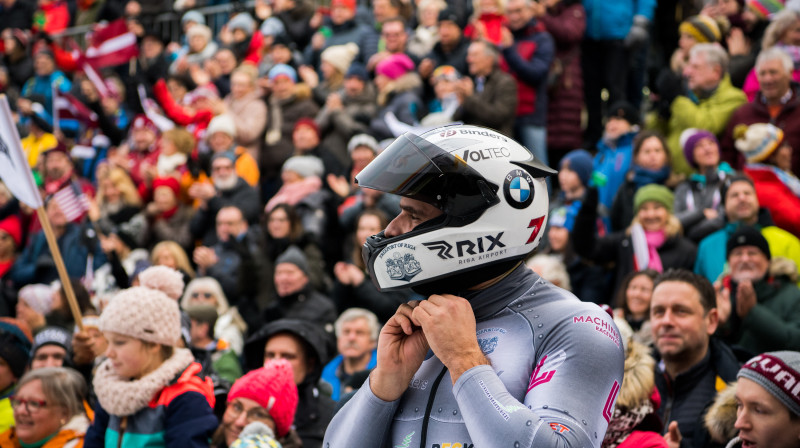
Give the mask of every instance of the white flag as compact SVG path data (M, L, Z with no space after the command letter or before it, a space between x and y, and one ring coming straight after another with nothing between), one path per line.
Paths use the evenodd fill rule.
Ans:
M35 209L40 208L43 204L41 196L35 184L29 165L21 147L20 138L13 120L6 95L0 95L0 178L15 197L27 205Z

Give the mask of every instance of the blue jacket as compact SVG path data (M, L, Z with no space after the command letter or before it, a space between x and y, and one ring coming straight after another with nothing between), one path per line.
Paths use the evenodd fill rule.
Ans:
M17 286L21 286L32 283L49 283L59 278L54 261L46 240L45 233L41 231L32 237L10 272L11 278ZM86 273L88 255L93 255L93 269L97 269L108 261L100 247L98 240L87 240L84 236L83 227L73 223L68 223L64 234L56 240L68 273L71 278L82 278Z
M29 79L22 88L22 97L28 97L33 94L44 96L44 104L42 104L49 115L53 115L53 99L52 90L54 86L62 92L69 92L72 87L71 81L61 72L57 70L47 76L35 76Z
M653 19L654 11L656 4L656 0L582 0L586 13L586 37L595 40L618 40L626 37L632 25L634 15L642 15L649 20Z
M342 385L340 379L336 374L343 361L343 355L338 355L324 367L321 378L332 386L331 398L336 401L338 401L342 392ZM376 365L377 361L377 349L373 349L370 360L365 370L373 369Z
M637 133L631 132L618 137L616 147L612 148L602 139L597 144L598 151L593 160L593 175L594 185L598 191L600 204L607 210L611 210L615 195L624 182L626 174L631 168L633 141Z

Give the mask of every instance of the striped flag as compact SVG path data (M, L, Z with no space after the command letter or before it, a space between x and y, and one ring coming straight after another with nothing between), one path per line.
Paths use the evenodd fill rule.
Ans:
M91 65L96 69L128 63L130 59L137 57L139 53L139 49L136 35L128 30L124 17L109 23L98 26L92 33L90 39L90 44L83 56L84 61Z
M76 188L70 183L60 190L53 194L52 199L58 204L68 221L75 221L82 217L85 212L89 209L89 203L88 199L84 193L76 194Z
M77 128L79 122L93 128L98 126L98 116L79 100L71 94L59 91L58 89L53 89L53 94L54 120L60 121L59 125L64 126L65 122L71 123L73 127Z

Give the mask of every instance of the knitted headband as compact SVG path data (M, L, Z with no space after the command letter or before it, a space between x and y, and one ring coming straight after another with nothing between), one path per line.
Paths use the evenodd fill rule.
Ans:
M780 401L795 415L800 415L800 371L800 353L789 351L781 351L761 354L751 359L743 365L737 376L749 379L759 384Z
M703 15L698 15L689 18L680 24L679 32L689 34L699 43L710 43L719 42L722 36L719 27L713 18Z

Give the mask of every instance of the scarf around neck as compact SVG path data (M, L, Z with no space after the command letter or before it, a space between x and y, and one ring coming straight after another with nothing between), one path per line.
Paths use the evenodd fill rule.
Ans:
M632 180L635 185L637 190L642 187L649 184L664 184L670 173L670 167L666 166L659 170L650 170L634 164L633 167L633 171L634 175Z
M170 383L194 361L194 357L189 349L175 348L173 355L153 371L138 379L134 380L120 377L113 368L111 359L106 359L97 369L93 383L95 391L101 406L111 415L119 417L129 416L148 406L148 404L155 396L159 392Z
M666 234L663 230L657 231L648 231L644 230L640 223L636 223L631 228L631 236L634 253L635 270L640 271L649 268L655 270L660 273L663 272L663 266L659 255L657 249L661 247L667 239Z

